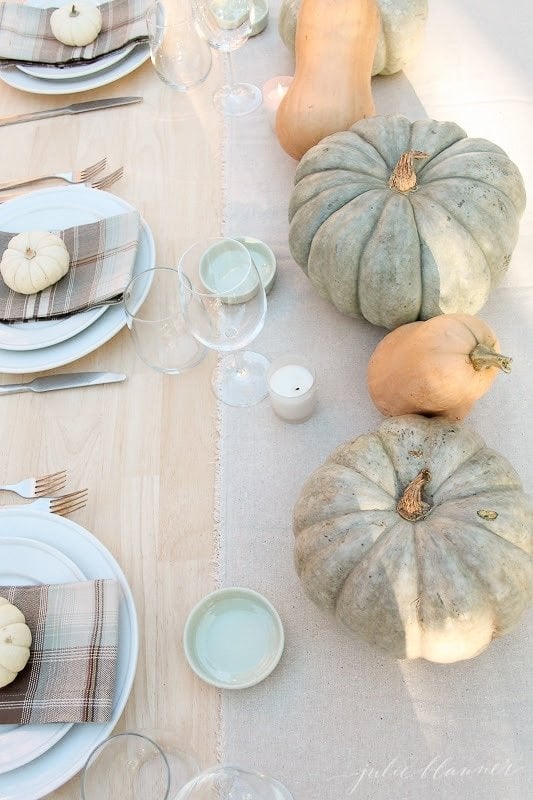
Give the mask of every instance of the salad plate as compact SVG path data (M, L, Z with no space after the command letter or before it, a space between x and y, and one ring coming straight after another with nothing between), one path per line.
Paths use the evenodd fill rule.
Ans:
M45 543L33 539L0 537L0 586L31 585L46 583L62 583L86 580L85 576L76 564L57 549ZM72 723L41 725L0 725L0 775L23 765L36 758L58 742L72 727Z

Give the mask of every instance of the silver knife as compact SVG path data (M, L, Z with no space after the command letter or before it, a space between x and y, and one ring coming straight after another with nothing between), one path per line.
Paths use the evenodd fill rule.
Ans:
M73 373L59 374L37 378L27 383L19 383L0 386L0 395L31 391L34 392L43 392L55 390L79 387L123 381L128 377L124 374L107 372L81 372L79 373Z
M37 120L62 115L72 115L86 112L142 102L143 98L139 96L127 96L125 97L116 97L77 103L64 107L20 114L6 117L0 117L0 127L22 122L33 120Z

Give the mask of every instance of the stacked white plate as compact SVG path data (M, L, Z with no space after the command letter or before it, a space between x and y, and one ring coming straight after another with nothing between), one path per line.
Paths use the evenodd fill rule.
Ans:
M121 587L117 673L112 718L105 724L0 725L0 797L4 800L38 800L57 788L81 770L90 751L109 735L119 719L128 698L135 674L138 650L138 624L132 595L124 575L114 558L92 534L70 520L56 515L29 509L9 508L0 511L0 585L28 585L108 578L117 580Z
M48 370L71 362L96 349L113 337L127 323L124 311L122 304L96 308L61 319L20 323L0 323L0 373L29 373ZM0 205L0 230L16 233L25 230L56 230L90 222L134 209L130 204L110 193L81 186L71 186L66 188L54 188L35 191ZM141 220L140 238L133 274L153 268L155 261L155 249L152 235L145 221Z
M82 64L64 68L36 66L11 66L0 70L0 80L11 86L20 90L39 94L56 95L81 92L107 85L129 74L147 60L150 54L148 43L131 44L119 51L103 57L94 63ZM51 0L28 0L28 4L40 8L56 7L60 4ZM95 0L95 5L100 5L108 0Z

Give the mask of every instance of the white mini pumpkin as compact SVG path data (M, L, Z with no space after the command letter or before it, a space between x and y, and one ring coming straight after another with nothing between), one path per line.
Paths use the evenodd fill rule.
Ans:
M18 234L10 240L0 262L0 272L6 285L13 290L21 294L31 294L41 291L61 279L68 271L70 260L68 251L63 241L59 236L43 231L32 231Z
M76 0L58 8L51 14L50 24L54 37L63 44L74 46L84 46L94 41L102 29L102 16L98 7L93 3L86 0Z
M11 683L27 664L29 657L32 638L30 628L26 625L24 615L18 608L3 597L0 597L0 689Z

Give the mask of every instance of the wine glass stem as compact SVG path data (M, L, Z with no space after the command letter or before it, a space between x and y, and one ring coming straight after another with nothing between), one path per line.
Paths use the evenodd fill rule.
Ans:
M228 83L231 88L235 85L234 75L233 62L230 51L228 51L227 54L228 76Z
M242 354L242 350L238 350L233 352L234 362L234 368L236 373L241 377L246 374L246 367L244 363Z

